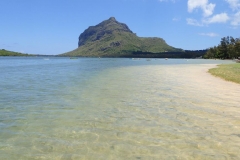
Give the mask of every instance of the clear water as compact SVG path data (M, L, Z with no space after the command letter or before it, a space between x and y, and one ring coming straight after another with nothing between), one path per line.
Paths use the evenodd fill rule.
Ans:
M231 61L205 60L163 59L150 59L152 60L82 58L78 59L60 58L38 58L0 57L0 159L108 159L234 159L240 159L240 85L222 80L207 73L208 69L222 63L231 63Z

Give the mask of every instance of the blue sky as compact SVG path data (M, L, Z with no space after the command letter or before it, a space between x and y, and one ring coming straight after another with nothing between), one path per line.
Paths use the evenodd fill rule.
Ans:
M240 38L240 0L0 0L0 4L1 8L0 13L0 49L5 49L19 52L37 54L49 54L53 55L63 53L77 48L78 41L78 37L85 29L111 17L115 17L119 22L126 23L133 32L142 37L161 37L170 45L174 47L191 50L200 49L205 49L213 46L219 44L222 37L229 36L236 38Z

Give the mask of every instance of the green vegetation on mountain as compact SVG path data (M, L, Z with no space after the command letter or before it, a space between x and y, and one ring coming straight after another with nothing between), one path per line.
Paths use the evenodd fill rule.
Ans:
M10 51L3 49L1 49L0 52L0 56L30 56L27 54L25 54L17 52Z
M204 56L204 58L210 58L227 59L231 59L235 58L240 57L240 38L235 38L227 36L222 38L219 45L217 46L211 47Z
M208 71L213 75L217 76L224 79L228 81L233 81L231 82L239 83L240 85L240 63L237 63L233 64L226 64L218 65L218 67L217 68L213 68Z
M60 56L73 56L96 57L128 57L133 55L133 53L141 52L142 53L154 53L159 54L169 52L183 52L183 50L169 46L162 38L145 38L136 36L136 34L131 31L126 24L118 22L114 17L109 18L111 19L106 20L95 26L91 26L82 33L79 37L78 48L70 52L65 53Z

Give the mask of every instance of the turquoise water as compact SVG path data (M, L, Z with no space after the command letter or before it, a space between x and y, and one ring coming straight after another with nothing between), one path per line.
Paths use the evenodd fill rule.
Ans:
M67 58L17 57L0 57L0 159L240 159L239 149L240 145L240 85L222 80L207 73L208 69L216 66L216 64L231 63L231 61L209 60L163 59L135 59L87 58L71 59Z

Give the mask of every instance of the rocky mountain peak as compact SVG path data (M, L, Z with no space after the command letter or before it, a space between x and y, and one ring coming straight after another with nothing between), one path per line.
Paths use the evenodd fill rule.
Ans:
M116 21L115 17L111 17L107 20L112 21Z
M78 47L84 45L89 42L93 42L101 39L109 35L113 34L113 32L124 32L133 33L128 27L126 24L118 22L115 18L116 17L110 17L109 19L102 22L95 26L91 26L82 33L80 34L79 38Z

